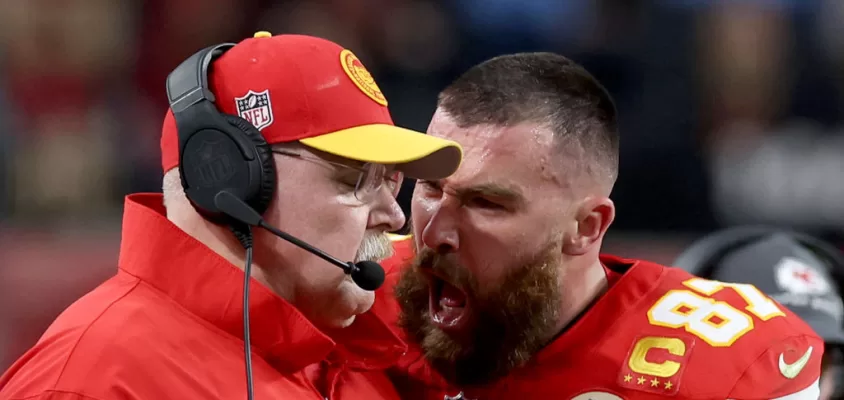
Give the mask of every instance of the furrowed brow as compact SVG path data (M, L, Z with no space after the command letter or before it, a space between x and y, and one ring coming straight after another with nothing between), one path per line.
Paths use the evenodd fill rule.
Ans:
M464 198L474 196L478 196L489 197L515 204L524 204L525 198L521 191L518 187L493 183L486 183L463 188L461 188L456 191L459 197Z

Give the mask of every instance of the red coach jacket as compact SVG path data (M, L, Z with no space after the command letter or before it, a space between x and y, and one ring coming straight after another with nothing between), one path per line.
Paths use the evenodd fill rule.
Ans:
M21 357L0 379L1 400L222 399L246 398L243 348L242 305L243 272L168 221L165 216L161 195L143 194L126 197L123 236L117 274L66 309L52 324L33 348ZM405 346L375 314L363 314L337 339L318 330L291 305L254 280L250 294L251 332L255 399L397 399L398 395L383 371L403 354Z

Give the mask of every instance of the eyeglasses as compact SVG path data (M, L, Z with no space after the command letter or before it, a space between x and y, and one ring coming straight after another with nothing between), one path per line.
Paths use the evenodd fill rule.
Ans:
M304 154L275 149L271 153L294 157L309 161L328 164L340 168L358 171L359 173L354 190L355 198L364 203L371 201L374 195L385 186L393 197L397 197L404 177L402 172L396 170L388 171L388 167L384 164L370 163L366 163L358 167L330 161L316 156L311 157Z

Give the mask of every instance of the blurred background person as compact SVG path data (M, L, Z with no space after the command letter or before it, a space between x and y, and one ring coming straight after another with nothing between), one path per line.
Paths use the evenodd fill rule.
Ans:
M780 229L757 227L736 227L711 233L695 242L679 255L673 264L701 277L723 282L751 284L795 313L812 327L824 341L825 347L820 386L822 400L842 397L841 369L842 351L844 344L844 305L839 287L834 277L844 275L844 254L827 243L807 235Z
M583 65L605 84L617 102L621 137L620 177L611 196L619 214L605 242L605 252L669 264L694 238L711 231L741 224L767 223L806 231L840 247L844 242L844 101L844 3L839 0L337 0L0 0L0 251L0 367L4 370L34 342L64 307L111 275L118 248L123 195L135 191L160 191L161 169L157 133L168 102L162 91L168 71L205 44L239 40L259 30L316 35L337 42L353 51L378 79L396 124L424 131L435 107L436 94L468 67L496 55L521 51L555 51ZM400 195L406 211L411 186L408 181Z

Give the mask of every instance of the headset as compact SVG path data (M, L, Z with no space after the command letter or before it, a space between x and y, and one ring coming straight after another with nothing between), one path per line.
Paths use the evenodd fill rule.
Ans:
M223 191L227 191L262 215L268 208L276 187L276 172L270 147L262 135L252 124L238 116L222 113L215 105L215 98L208 85L208 73L212 62L233 47L234 43L224 43L202 49L180 64L168 77L166 85L168 98L178 131L179 161L181 180L186 196L196 210L211 222L232 227L238 234L240 223L223 212L215 203L215 197Z
M727 254L741 247L769 236L780 234L785 234L807 248L823 262L830 274L837 283L844 281L844 254L832 246L822 241L804 233L779 228L763 226L748 226L733 228L714 233L700 240L684 251L676 258L673 265L683 269L692 274L706 278L712 276L718 267L719 263Z
M262 135L252 124L238 116L222 113L215 105L215 98L208 84L208 74L212 62L233 47L234 43L225 43L202 49L181 63L167 78L166 91L178 132L179 160L181 182L187 198L199 214L211 222L229 227L246 250L246 260L243 290L244 348L247 399L253 399L253 382L249 320L249 287L252 259L252 231L250 226L231 216L219 207L221 198L228 198L230 203L246 205L260 216L268 208L276 187L276 174L270 147Z

